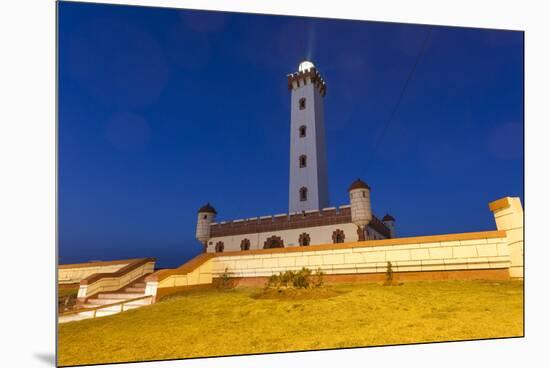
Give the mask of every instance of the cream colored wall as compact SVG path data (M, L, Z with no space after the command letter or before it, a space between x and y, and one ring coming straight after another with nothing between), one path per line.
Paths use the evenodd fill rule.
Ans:
M85 298L100 292L114 291L128 285L143 275L148 274L154 271L155 262L149 262L119 277L105 277L93 283L85 285L80 285L78 293L78 298Z
M62 268L58 268L58 281L60 284L69 283L78 283L83 279L93 274L98 273L108 273L115 272L125 266L130 262L125 263L115 264L108 265L88 267Z
M186 286L202 284L208 284L212 282L212 259L205 262L198 267L194 270L186 274L182 275L173 275L159 282L157 288L173 287ZM155 291L150 290L145 292L149 295L155 295Z
M524 262L523 264L524 241L523 232L524 228L523 219L523 211L520 199L516 197L506 197L497 201L493 202L490 206L494 203L500 202L505 204L499 206L493 211L494 213L497 229L506 231L507 237L507 241L511 258L510 276L514 278L523 278Z
M422 271L472 270L481 269L501 269L510 267L510 255L507 239L503 238L483 238L471 240L462 240L426 243L414 243L402 245L359 247L343 249L265 254L225 256L221 255L212 259L212 272L215 277L224 272L225 268L236 277L244 277L267 276L286 270L296 270L307 267L313 270L319 268L327 274L377 273L386 271L388 261L392 263L392 267L395 272Z
M251 244L250 249L263 249L264 243L266 239L274 235L281 237L283 239L285 247L299 246L298 242L300 234L304 233L308 233L310 237L310 244L318 244L333 243L332 237L333 233L336 229L343 230L345 235L345 242L354 242L358 240L357 227L354 223L348 223L344 224L332 225L285 230L270 232L255 233L211 238L208 243L208 252L215 252L215 244L221 240L224 244L224 252L241 250L240 247L241 241L246 238L249 239Z

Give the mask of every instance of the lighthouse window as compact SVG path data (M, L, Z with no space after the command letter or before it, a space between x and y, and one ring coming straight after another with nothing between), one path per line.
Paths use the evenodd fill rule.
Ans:
M307 191L308 191L306 187L301 187L299 193L300 201L307 201Z
M364 191L362 193L364 199L366 196L366 192Z
M307 166L307 156L305 155L301 155L299 158L299 167L302 168Z
M203 219L207 219L207 215L203 215Z
M217 252L223 252L224 248L224 243L220 241L216 243L215 250Z
M304 110L306 107L306 100L305 98L301 98L299 101L299 108L300 110Z
M302 126L300 126L299 131L299 137L306 137L306 126L304 125Z

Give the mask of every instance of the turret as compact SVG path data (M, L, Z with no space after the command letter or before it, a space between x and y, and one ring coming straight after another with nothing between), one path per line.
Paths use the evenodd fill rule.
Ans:
M204 246L204 251L206 251L207 245L210 238L210 225L215 219L217 213L215 209L208 203L200 208L198 212L198 216L196 228L196 237Z
M395 220L390 214L387 214L383 217L382 221L390 231L390 236L391 238L395 238Z
M351 216L352 222L358 226L359 230L358 232L360 241L364 240L366 239L365 232L366 227L372 219L372 214L370 198L370 187L365 183L359 179L358 179L352 183L348 190L350 198L351 212Z

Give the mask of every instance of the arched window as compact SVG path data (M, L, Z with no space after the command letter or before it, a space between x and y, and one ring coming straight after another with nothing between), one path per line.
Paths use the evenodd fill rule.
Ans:
M306 127L307 126L303 125L299 127L299 137L306 137Z
M310 238L309 234L306 233L302 233L299 237L299 245L302 246L306 246L310 245Z
M245 238L245 239L242 240L240 246L241 250L249 250L250 248L250 240Z
M343 243L345 238L345 235L343 231L339 229L338 229L334 231L332 236L333 242L334 243Z
M302 168L307 166L307 156L305 155L301 155L299 158L299 167Z
M224 248L224 243L220 241L218 243L217 241L215 248L215 252L220 253L218 252L223 252Z
M284 247L284 243L281 237L275 236L275 235L266 239L266 240L264 243L264 249L278 248L282 248Z
M304 97L299 100L299 108L300 110L304 110L306 107L306 98Z
M307 201L307 195L308 189L306 187L302 187L301 189L300 187L299 193L300 201Z

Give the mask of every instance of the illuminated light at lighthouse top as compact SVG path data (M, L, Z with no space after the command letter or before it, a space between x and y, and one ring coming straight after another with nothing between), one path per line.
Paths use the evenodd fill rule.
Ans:
M298 72L304 72L310 69L315 67L315 65L311 62L307 60L303 61L299 64Z

